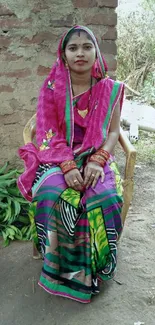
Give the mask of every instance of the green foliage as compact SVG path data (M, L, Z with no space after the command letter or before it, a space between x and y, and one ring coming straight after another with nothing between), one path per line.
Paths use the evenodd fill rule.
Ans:
M137 163L138 161L140 162L152 165L153 164L154 166L155 162L155 135L153 132L149 132L140 130L139 133L139 141L135 144L134 145L137 150Z
M147 77L144 82L144 86L142 90L142 100L143 98L145 102L146 101L149 104L155 106L155 71L151 72L149 72L147 76Z
M155 13L155 0L143 0L142 3L143 6L145 10L149 11L153 11L151 12Z
M136 12L131 12L128 14L121 12L118 13L118 39L117 43L118 47L118 61L117 78L120 80L125 80L133 89L137 90L142 91L142 97L146 98L147 102L154 104L154 95L155 97L154 88L155 60L155 0L143 0L143 8ZM143 9L145 6L145 10ZM148 92L146 96L147 90Z
M21 195L18 188L16 183L18 177L21 172L16 169L12 170L8 170L8 162L2 167L0 169L0 235L3 236L4 244L6 247L10 242L10 240L27 240L31 239L31 228L29 218L28 216L29 204Z

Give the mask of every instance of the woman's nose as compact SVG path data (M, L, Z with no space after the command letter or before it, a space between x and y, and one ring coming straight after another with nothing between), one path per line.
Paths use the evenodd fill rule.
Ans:
M83 49L81 48L79 48L77 52L77 56L84 56Z

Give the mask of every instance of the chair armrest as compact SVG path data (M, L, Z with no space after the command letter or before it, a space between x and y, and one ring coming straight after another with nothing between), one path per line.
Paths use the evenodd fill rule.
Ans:
M121 126L120 129L119 141L122 147L126 153L132 152L136 152L135 148L134 147L129 140L126 134L122 128Z
M130 179L132 179L134 175L134 170L136 159L136 150L129 140L126 134L123 130L124 129L120 128L120 132L119 141L123 149L126 154L126 158L125 175L125 180Z
M125 174L124 177L123 186L124 190L123 192L124 202L122 211L121 215L122 219L123 226L127 215L130 204L132 199L134 182L134 171L136 159L136 151L134 147L130 142L126 134L123 130L124 129L120 128L120 132L119 141L123 149L126 154Z
M28 122L24 128L23 133L24 143L26 144L32 142L33 142L34 137L36 132L36 114L34 114L30 120Z

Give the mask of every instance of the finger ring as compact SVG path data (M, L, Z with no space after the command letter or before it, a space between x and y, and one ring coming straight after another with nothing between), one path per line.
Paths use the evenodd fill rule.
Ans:
M76 180L72 181L75 183L78 181Z

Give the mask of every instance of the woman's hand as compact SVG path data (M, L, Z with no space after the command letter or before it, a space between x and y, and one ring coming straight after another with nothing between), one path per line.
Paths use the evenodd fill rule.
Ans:
M82 191L84 187L84 182L82 177L81 174L78 169L73 169L71 170L64 175L65 180L68 186L68 187L73 188L73 189L78 191Z
M84 186L87 188L89 188L89 186L95 187L98 181L99 177L101 177L101 181L103 184L104 180L104 173L103 168L96 163L94 162L88 162L84 170Z

